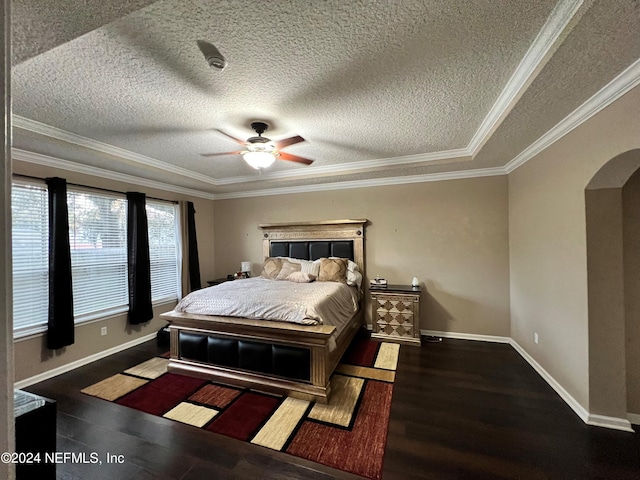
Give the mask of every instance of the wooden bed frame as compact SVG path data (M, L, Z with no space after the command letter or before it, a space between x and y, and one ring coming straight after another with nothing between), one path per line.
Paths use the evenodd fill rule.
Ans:
M331 393L330 377L348 346L360 328L364 326L364 299L361 299L359 310L335 339L336 347L331 351L329 340L337 327L324 325L308 326L274 321L192 314L172 311L160 316L169 322L171 353L168 371L209 379L222 383L326 403ZM367 220L338 220L334 221L270 224L260 224L263 231L263 254L266 259L272 251L272 243L292 242L299 245L303 242L337 242L342 243L353 242L353 261L358 264L364 278L364 228ZM218 344L229 345L231 350L246 346L257 349L257 355L274 355L274 364L279 361L285 371L297 363L303 364L303 378L298 374L291 377L282 374L266 373L236 366L225 365L226 360L214 351ZM204 353L200 356L185 351L192 346L185 344L184 339L194 340L195 349ZM213 363L210 358L223 358ZM293 357L287 357L288 352L292 352ZM298 358L304 358L304 362L298 362ZM309 368L306 372L307 361Z

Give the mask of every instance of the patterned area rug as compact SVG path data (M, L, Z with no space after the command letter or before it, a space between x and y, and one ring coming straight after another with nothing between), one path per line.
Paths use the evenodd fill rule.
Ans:
M399 344L374 342L368 339L356 339L345 354L332 377L332 397L327 405L227 386L208 381L167 372L168 358L156 357L81 390L84 393L152 414L320 463L372 479L381 479L394 379L399 350Z

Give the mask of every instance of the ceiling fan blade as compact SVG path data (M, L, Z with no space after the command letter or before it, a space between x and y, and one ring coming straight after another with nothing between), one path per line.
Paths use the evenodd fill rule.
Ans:
M218 129L213 129L218 132L235 142L241 145L245 145L246 143L245 141L238 139L228 134L223 131Z
M296 136L292 137L280 140L274 142L276 146L276 148L280 150L288 146L296 144L305 141L305 139L300 136Z
M280 152L278 159L295 162L307 165L310 165L315 161L301 157L287 153L283 152Z
M240 154L243 152L239 151L234 151L232 152L212 153L200 154L201 156L206 157L220 156L227 155L231 155Z

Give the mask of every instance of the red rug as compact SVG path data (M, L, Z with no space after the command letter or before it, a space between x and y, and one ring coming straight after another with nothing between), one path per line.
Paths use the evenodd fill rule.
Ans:
M332 397L328 405L261 393L219 384L204 380L166 372L167 357L156 357L86 388L82 392L157 416L161 416L213 432L280 451L365 477L375 479L381 478L397 357L399 348L397 344L375 342L367 339L356 339L346 353L332 378Z

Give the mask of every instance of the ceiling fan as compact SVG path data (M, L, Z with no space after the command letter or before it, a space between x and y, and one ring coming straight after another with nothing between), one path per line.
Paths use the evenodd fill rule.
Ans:
M285 147L305 141L301 136L290 137L282 140L274 141L261 135L269 128L265 122L254 122L250 124L252 128L258 136L251 137L245 141L235 138L220 130L215 130L246 148L243 150L230 152L218 153L201 154L202 156L207 157L236 154L241 154L246 162L252 167L259 170L270 166L277 159L295 162L307 165L311 165L314 161L312 160L280 151Z

